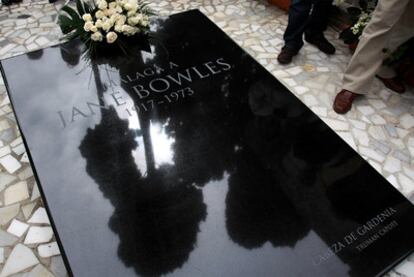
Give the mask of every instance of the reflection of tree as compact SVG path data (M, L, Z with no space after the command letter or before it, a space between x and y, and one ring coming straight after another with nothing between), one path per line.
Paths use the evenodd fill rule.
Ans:
M249 105L255 115L245 126L243 137L244 144L238 155L235 168L229 179L229 190L226 200L226 224L230 236L234 241L247 248L254 248L262 246L265 242L269 241L275 246L292 246L301 238L307 234L309 228L302 218L286 193L281 187L279 176L273 171L273 167L284 154L288 146L280 136L280 129L284 123L279 119L283 117L273 115L276 106L282 107L287 104L285 100L277 96L279 89L277 83L265 78L257 81L250 86L249 95Z
M226 200L226 223L227 229L232 240L245 247L250 249L262 246L265 242L269 241L275 246L292 246L308 232L308 228L286 195L281 189L272 175L272 172L264 168L260 161L254 155L247 150L241 153L235 170L232 174L229 180L229 191Z
M202 192L189 183L177 177L174 169L169 166L162 166L155 171L155 166L144 178L137 168L131 152L138 146L135 140L135 133L128 128L128 121L120 119L115 109L111 107L101 109L101 121L93 129L89 129L79 148L83 157L87 160L87 172L96 182L106 198L110 200L115 209L114 213L109 222L110 228L120 236L120 244L118 250L119 256L126 265L134 267L137 273L147 276L156 276L167 273L181 266L187 259L194 247L198 230L198 224L206 217L206 208L202 200ZM100 79L97 67L93 64L95 80L99 99L102 99L104 87ZM140 119L142 136L149 138L149 118ZM154 161L152 150L145 145L146 157Z

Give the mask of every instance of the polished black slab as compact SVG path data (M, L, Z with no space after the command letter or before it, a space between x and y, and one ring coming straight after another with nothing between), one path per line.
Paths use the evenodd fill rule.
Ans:
M151 52L143 51L135 58L102 58L92 62L81 58L81 44L76 41L2 61L2 69L22 133L26 144L69 270L75 276L319 276L374 276L382 274L413 250L414 210L412 205L289 91L218 28L198 11L189 11L154 22L155 39L151 41Z

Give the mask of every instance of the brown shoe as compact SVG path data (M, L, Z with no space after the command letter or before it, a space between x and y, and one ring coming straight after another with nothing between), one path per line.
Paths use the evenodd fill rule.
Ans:
M348 112L351 109L354 99L359 96L359 95L350 91L343 89L336 95L333 106L334 111L338 113L339 114L344 114Z
M380 80L381 80L384 85L391 90L397 93L401 94L405 92L405 88L404 84L401 80L396 77L390 78L383 78L377 75L376 77Z
M292 61L292 59L298 52L298 50L288 47L284 46L286 47L283 47L277 58L278 62L283 65L288 64Z

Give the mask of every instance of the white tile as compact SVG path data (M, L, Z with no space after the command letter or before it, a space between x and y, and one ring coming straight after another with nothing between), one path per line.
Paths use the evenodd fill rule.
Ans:
M63 260L61 256L55 256L51 258L51 262L50 267L51 271L55 274L56 277L66 277L68 276Z
M412 115L408 113L404 115L400 118L400 123L402 127L406 129L410 129L410 128L414 127L414 116L412 116Z
M298 94L301 95L309 91L309 88L302 86L297 86L292 89Z
M409 178L402 173L400 173L399 172L398 177L402 190L402 192L407 196L414 192L414 181Z
M20 272L26 269L39 263L39 261L33 253L31 249L21 244L17 244L13 249L7 260L1 273L0 272L0 277L4 277L12 275Z
M23 152L24 154L26 150L24 144L20 144L17 146L12 148L12 150L15 154L19 156L23 154Z
M40 257L46 258L49 257L59 255L60 253L58 245L56 242L54 242L47 244L39 245L37 249Z
M40 197L40 194L37 183L35 182L33 186L33 189L31 197L31 201L33 201Z
M22 207L22 211L24 216L26 220L29 218L32 213L33 210L36 205L36 203L34 202L32 203L30 203Z
M12 205L0 208L0 225L5 225L13 219L19 212L20 204L16 204Z
M8 232L18 237L21 237L26 231L29 227L29 225L20 221L14 218L6 232Z
M409 261L407 261L402 263L395 268L395 271L398 272L398 273L408 277L414 277L414 263Z
M10 145L12 148L17 146L18 145L23 143L23 141L21 137L20 136L18 137L10 143Z
M20 162L10 155L3 156L5 157L0 158L0 164L11 174L12 174L22 167L21 166Z
M41 207L34 212L32 216L29 220L28 223L43 224L50 224L48 216L46 212L45 208Z
M34 267L31 272L24 277L54 277L54 275L47 270L43 265L39 264L35 267Z
M375 113L375 111L371 106L363 105L357 105L357 109L364 115L369 115Z
M19 160L23 163L29 163L29 159L27 153L24 153L22 156L23 157Z
M10 104L10 101L8 96L6 96L2 101L0 104L0 107Z
M6 232L1 229L0 230L0 247L8 246L12 246L13 245L17 242L19 238Z
M24 243L27 244L32 244L49 242L52 238L53 236L53 232L51 227L45 227L31 226L26 236Z
M11 153L10 147L7 145L5 146L0 148L0 157L6 156L7 155Z
M16 178L15 176L11 175L6 173L0 172L0 191L1 191L8 185L13 182Z
M385 157L374 150L371 149L366 147L360 146L359 149L360 154L367 157L368 158L372 159L381 163L385 160Z
M303 73L303 69L299 66L297 66L284 70L291 75L297 75L301 73L302 71Z
M343 121L332 119L327 118L323 120L327 123L330 127L336 131L345 131L349 130L349 123Z
M388 156L386 160L384 165L384 169L389 172L391 173L395 173L401 171L401 161L391 156Z
M19 182L5 189L4 193L4 197L5 205L9 205L15 203L16 203L29 198L29 194L26 182Z

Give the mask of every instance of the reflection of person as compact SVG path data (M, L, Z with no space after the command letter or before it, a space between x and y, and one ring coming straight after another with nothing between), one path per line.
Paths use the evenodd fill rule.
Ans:
M284 36L285 44L278 57L279 64L287 64L291 62L293 57L297 54L303 45L302 35L305 34L305 40L309 43L314 45L326 54L335 54L335 47L324 37L323 32L326 28L328 19L329 11L332 1L330 0L293 0L290 6L288 24Z
M355 98L360 95L367 93L376 74L380 74L380 78L386 86L398 92L403 92L403 88L397 82L392 71L382 69L379 71L384 57L382 53L388 45L392 42L394 49L407 40L413 34L414 18L414 0L380 0L369 23L364 30L357 48L345 72L343 79L343 88L336 96L333 106L334 110L338 113L343 114L349 111ZM393 32L400 32L403 30L411 30L411 32L404 32L405 35L393 36Z

